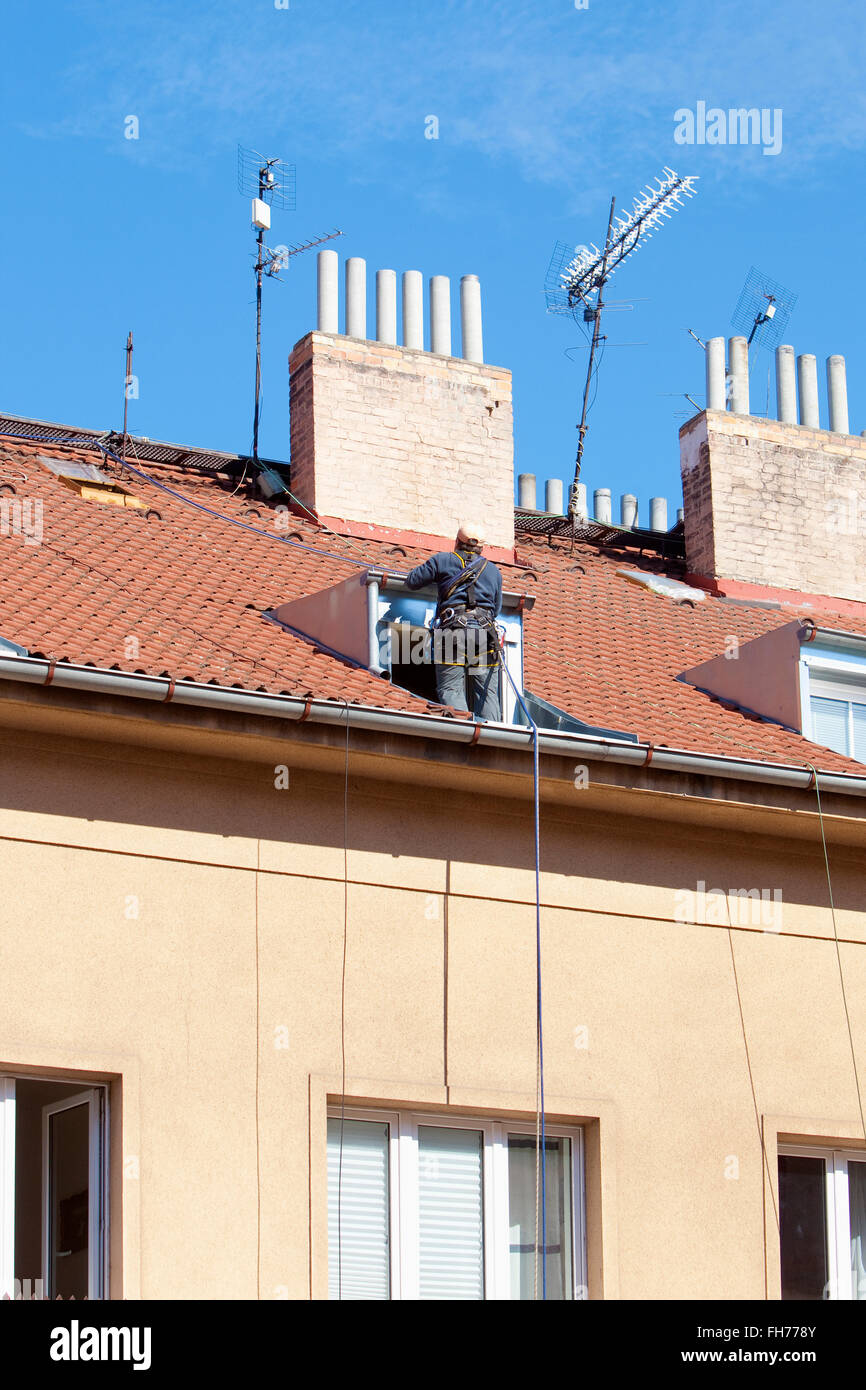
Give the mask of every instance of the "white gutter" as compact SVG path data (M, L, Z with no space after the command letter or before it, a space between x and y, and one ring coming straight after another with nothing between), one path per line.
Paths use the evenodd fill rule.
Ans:
M341 726L345 724L347 705L336 701L267 694L231 687L129 673L38 658L0 655L0 679L188 706ZM549 731L540 735L539 748L545 754L580 760L605 761L674 772L722 777L809 790L815 783L811 772L802 766L770 763L760 760L731 758L595 736L585 736ZM532 747L531 729L494 723L477 723L438 716L407 713L349 704L351 727L405 735L442 739L457 743L525 750ZM821 772L820 789L866 797L866 775Z

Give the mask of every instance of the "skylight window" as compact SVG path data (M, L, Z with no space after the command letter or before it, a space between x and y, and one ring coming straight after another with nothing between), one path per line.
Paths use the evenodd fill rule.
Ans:
M56 476L71 490L84 499L137 509L146 509L147 504L117 484L111 477L96 466L76 460L60 459L39 455L39 462Z

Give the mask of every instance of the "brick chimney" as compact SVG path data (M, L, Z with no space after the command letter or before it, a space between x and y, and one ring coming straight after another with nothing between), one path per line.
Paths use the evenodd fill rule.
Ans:
M451 542L461 518L483 522L491 549L513 550L513 434L510 372L505 369L417 350L315 331L304 336L290 356L291 464L292 492L328 524L344 521Z
M866 438L712 408L694 417L679 430L684 503L686 562L690 575L716 591L730 595L754 595L757 588L783 598L797 593L808 600L824 597L866 603L866 508L862 499L866 472Z
M485 525L489 553L512 558L514 539L513 428L510 371L482 363L480 292L476 276L465 276L461 288L463 358L451 355L449 280L437 275L430 282L430 351L423 350L422 278L415 270L403 275L403 345L396 344L396 277L393 271L377 272L377 341L367 340L365 264L357 257L346 262L346 336L338 333L337 256L332 252L320 253L318 328L297 342L290 356L291 470L293 493L325 523L359 534L389 534L451 545L459 521L469 519Z

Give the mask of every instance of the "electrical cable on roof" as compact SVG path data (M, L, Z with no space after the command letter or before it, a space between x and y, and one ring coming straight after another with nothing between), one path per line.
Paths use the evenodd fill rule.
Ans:
M160 490L198 510L236 527L294 548L366 569L373 568L370 561L360 561L348 556L322 550L252 526L237 519L227 516L188 497L123 460L105 445L95 440L92 445L123 468ZM54 437L39 440L39 444L54 443L82 449L81 443L66 437ZM26 439L30 444L34 442L31 436L11 434L2 437Z
M325 525L316 517L315 513L295 496L287 487L284 492L288 496L307 512L315 524L327 533L345 541L348 546L354 544L350 538L344 538ZM246 460L244 464L244 470L241 478L237 485L228 495L231 497L235 496L246 478L250 460ZM137 460L140 462L134 440L130 437L130 444ZM191 501L178 492L178 497L185 501ZM364 562L366 568L370 568L370 561L366 558ZM270 533L262 532L261 534L269 535ZM292 544L289 540L285 543ZM281 536L276 539L283 539Z

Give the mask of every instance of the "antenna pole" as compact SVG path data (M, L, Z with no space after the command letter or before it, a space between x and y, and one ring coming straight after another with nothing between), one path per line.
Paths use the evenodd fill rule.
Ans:
M253 460L258 463L258 449L261 383L261 342L262 300L264 229L260 228L257 235L256 284L256 346L255 391L253 434ZM263 199L266 188L266 175L269 167L265 165L259 169L259 197Z
M133 332L129 330L126 346L126 372L124 384L123 434L122 447L122 459L126 461L127 433L127 419L129 392L132 375L133 345Z
M601 318L603 307L603 292L606 279L607 265L610 247L615 204L615 198L611 198L609 220L595 306L593 310L594 322L582 407L581 419L577 429L579 435L574 477L569 500L569 517L574 525L577 507L577 487L579 482L586 434L589 393L592 379L594 362L600 339Z

